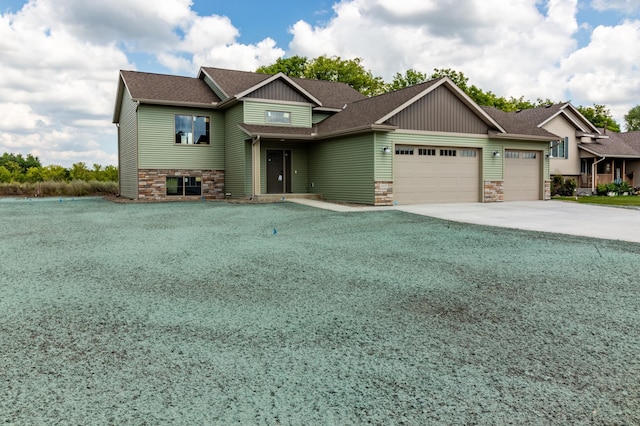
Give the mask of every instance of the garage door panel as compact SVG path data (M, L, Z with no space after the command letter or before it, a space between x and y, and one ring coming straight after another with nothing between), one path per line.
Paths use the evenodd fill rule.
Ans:
M538 200L542 198L542 152L530 151L507 150L505 153L504 196L504 201L519 201Z
M480 202L480 159L479 150L473 149L425 147L397 146L394 161L394 199L401 204L436 203L465 202ZM429 152L433 155L419 155Z

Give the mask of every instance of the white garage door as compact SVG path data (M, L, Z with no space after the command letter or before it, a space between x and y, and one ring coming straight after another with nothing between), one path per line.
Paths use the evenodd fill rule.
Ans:
M504 201L517 201L538 200L542 199L542 153L537 151L529 151L507 150L505 153L504 196Z
M466 202L480 202L480 153L479 149L463 148L451 148L397 145L395 149L394 162L394 201L400 204L443 203Z

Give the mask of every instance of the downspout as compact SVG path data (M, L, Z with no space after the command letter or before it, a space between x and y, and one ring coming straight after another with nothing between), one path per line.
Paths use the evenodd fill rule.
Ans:
M605 160L606 158L606 156L605 156L600 159L601 160L595 161L592 165L592 193L595 192L596 186L596 181L597 173L596 175L597 168L597 164Z
M256 201L255 200L256 196L258 192L257 188L259 184L259 160L260 162L259 151L257 157L256 154L255 145L260 142L260 135L258 135L253 138L252 143L252 200Z

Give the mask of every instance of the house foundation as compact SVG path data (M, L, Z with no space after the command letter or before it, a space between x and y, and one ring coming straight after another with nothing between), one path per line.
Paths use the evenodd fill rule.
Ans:
M142 200L189 199L194 199L203 197L207 199L224 199L224 170L180 169L139 169L138 174L138 198ZM167 196L167 177L191 177L200 178L201 191L201 195L175 196Z
M393 196L393 181L376 181L375 185L374 206L392 206L394 201Z
M484 195L483 200L485 203L494 202L504 202L504 181L484 181Z

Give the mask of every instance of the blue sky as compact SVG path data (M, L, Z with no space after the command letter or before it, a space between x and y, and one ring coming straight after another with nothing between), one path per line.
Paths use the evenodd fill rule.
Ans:
M640 0L299 0L257 1L181 0L0 0L0 151L38 155L44 164L70 165L75 162L117 164L117 139L115 126L111 123L118 71L124 69L195 76L200 66L253 70L283 56L300 55L312 58L324 54L346 58L361 57L366 68L389 82L395 73L411 68L430 74L434 68L451 68L465 73L471 83L502 96L551 99L581 105L605 104L619 123L630 108L640 103Z

